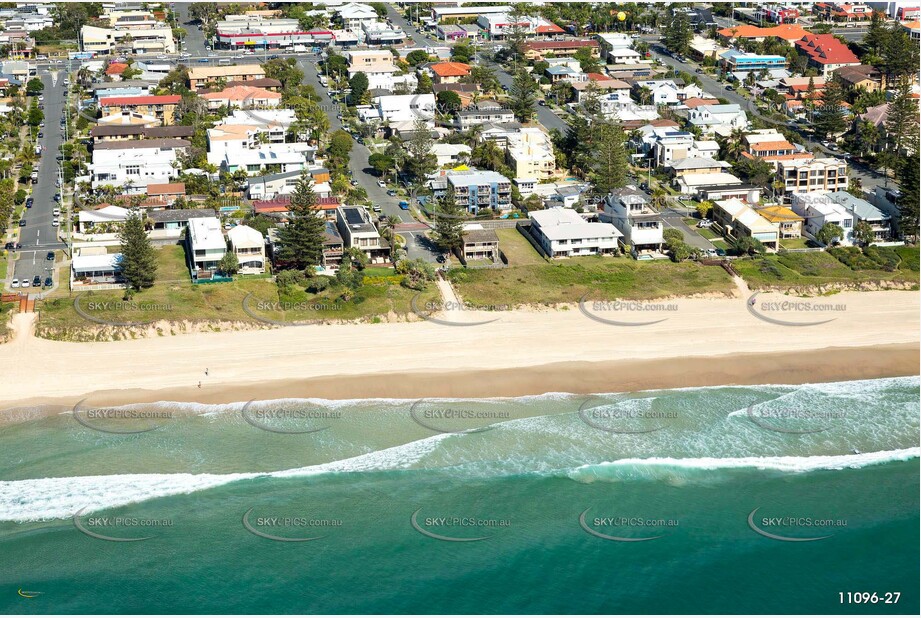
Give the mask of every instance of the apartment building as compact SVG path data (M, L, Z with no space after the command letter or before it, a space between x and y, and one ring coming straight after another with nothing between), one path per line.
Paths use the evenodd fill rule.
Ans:
M453 190L456 203L470 213L476 215L480 210L489 209L500 212L510 210L512 206L511 201L511 180L497 172L484 170L447 170L436 174L428 183L437 198L442 196L449 188Z
M515 132L509 133L506 139L506 157L516 179L536 179L540 180L552 178L556 169L556 162L552 142L548 134L536 127L524 127Z
M265 72L260 64L243 64L241 65L195 67L189 68L189 88L194 91L211 83L216 83L220 80L227 82L235 81L244 83L252 80L265 78Z
M398 72L393 55L389 49L371 50L351 51L346 54L348 62L348 74L349 78L360 72L364 73L368 78L370 90L378 88L392 90L394 82L394 75Z
M245 109L258 109L277 108L281 102L281 94L264 89L241 85L225 88L220 91L202 94L201 98L206 101L209 110L215 110L223 107Z
M847 163L843 160L829 157L829 158L782 160L778 162L778 178L784 182L786 193L791 194L819 191L828 191L845 190L848 185Z
M814 239L819 230L826 224L830 223L838 226L843 232L842 236L834 238L832 242L848 246L853 244L853 230L855 222L855 216L843 206L830 199L827 193L819 191L792 195L791 203L792 210L805 219L803 231Z
M780 240L796 239L801 237L804 222L804 218L796 213L790 208L783 206L776 205L761 208L757 208L757 212L766 220L777 227Z
M475 126L490 123L513 123L515 120L514 112L510 109L506 108L495 102L487 101L475 104L467 108L459 110L455 113L455 125L459 130L463 131Z
M858 66L862 63L849 48L832 34L810 34L805 36L796 43L796 49L808 56L808 66L816 69L822 77L828 79L835 70L849 66Z
M146 96L124 97L109 97L100 99L99 103L102 116L108 116L127 113L133 113L152 116L158 119L162 125L173 125L175 112L177 106L181 99L181 95L164 95L158 96L148 95Z

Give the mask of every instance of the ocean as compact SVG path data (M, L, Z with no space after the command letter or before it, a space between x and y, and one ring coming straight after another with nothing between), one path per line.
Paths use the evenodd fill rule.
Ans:
M4 613L505 613L719 613L919 613L919 377L817 384L695 388L582 396L563 394L483 400L374 400L346 401L290 400L214 405L167 403L109 409L84 401L73 410L7 410L13 422L0 427L0 610Z

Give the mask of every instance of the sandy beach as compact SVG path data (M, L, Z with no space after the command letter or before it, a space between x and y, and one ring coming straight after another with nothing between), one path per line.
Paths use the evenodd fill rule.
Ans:
M783 313L786 321L832 320L811 326L782 326L757 319L742 298L675 299L675 309L653 313L616 313L619 321L662 321L641 326L612 325L588 318L578 307L491 313L460 311L443 317L460 322L496 321L476 325L453 326L426 321L386 324L314 325L238 332L206 333L102 343L67 343L38 339L29 332L30 316L19 315L14 319L15 338L0 348L8 360L0 390L0 409L47 404L70 406L88 396L94 404L140 403L150 401L192 401L210 403L301 397L344 399L371 397L471 397L514 396L555 392L589 393L713 385L816 382L919 374L919 296L917 292L847 292L809 301L835 303L834 313ZM759 301L803 300L779 295L759 295Z

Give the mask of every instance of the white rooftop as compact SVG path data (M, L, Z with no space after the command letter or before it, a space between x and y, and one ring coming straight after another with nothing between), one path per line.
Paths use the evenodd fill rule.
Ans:
M190 218L188 225L189 236L194 250L226 249L226 243L221 228L220 221L215 217Z
M612 225L607 223L588 223L576 212L568 208L551 208L546 210L542 210L529 213L529 218L538 225L541 232L550 240L573 240L591 238L617 238L623 235Z

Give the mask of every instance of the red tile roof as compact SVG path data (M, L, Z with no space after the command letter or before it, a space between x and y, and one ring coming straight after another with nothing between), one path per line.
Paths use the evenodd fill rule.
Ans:
M127 68L128 70L129 65L125 63L119 63L115 62L108 65L105 71L106 75L121 75Z
M808 55L815 62L821 64L860 64L859 60L850 49L833 35L829 34L818 35L810 34L796 42L796 47Z
M595 48L599 47L598 41L587 39L574 39L570 40L546 41L535 41L526 43L524 47L527 50L539 51L542 50L568 49L588 47Z
M537 34L563 33L565 31L560 27L552 23L550 24L537 26L536 31Z
M256 200L252 202L255 212L285 212L290 209L291 199L290 195L269 200ZM335 210L340 204L338 198L334 197L321 197L317 199L317 206L322 210Z
M148 196L165 195L185 195L185 183L155 183L153 184L148 184L146 192Z
M104 107L111 106L153 105L162 104L177 104L181 99L181 95L163 95L161 96L145 96L123 97L108 97L100 100L100 106Z
M799 40L810 33L797 24L783 24L772 27L763 28L751 25L743 25L731 28L725 28L718 31L721 36L728 38L758 38L775 37L790 41Z
M458 62L441 62L431 65L431 68L434 73L440 77L462 77L468 75L471 69L470 65Z

